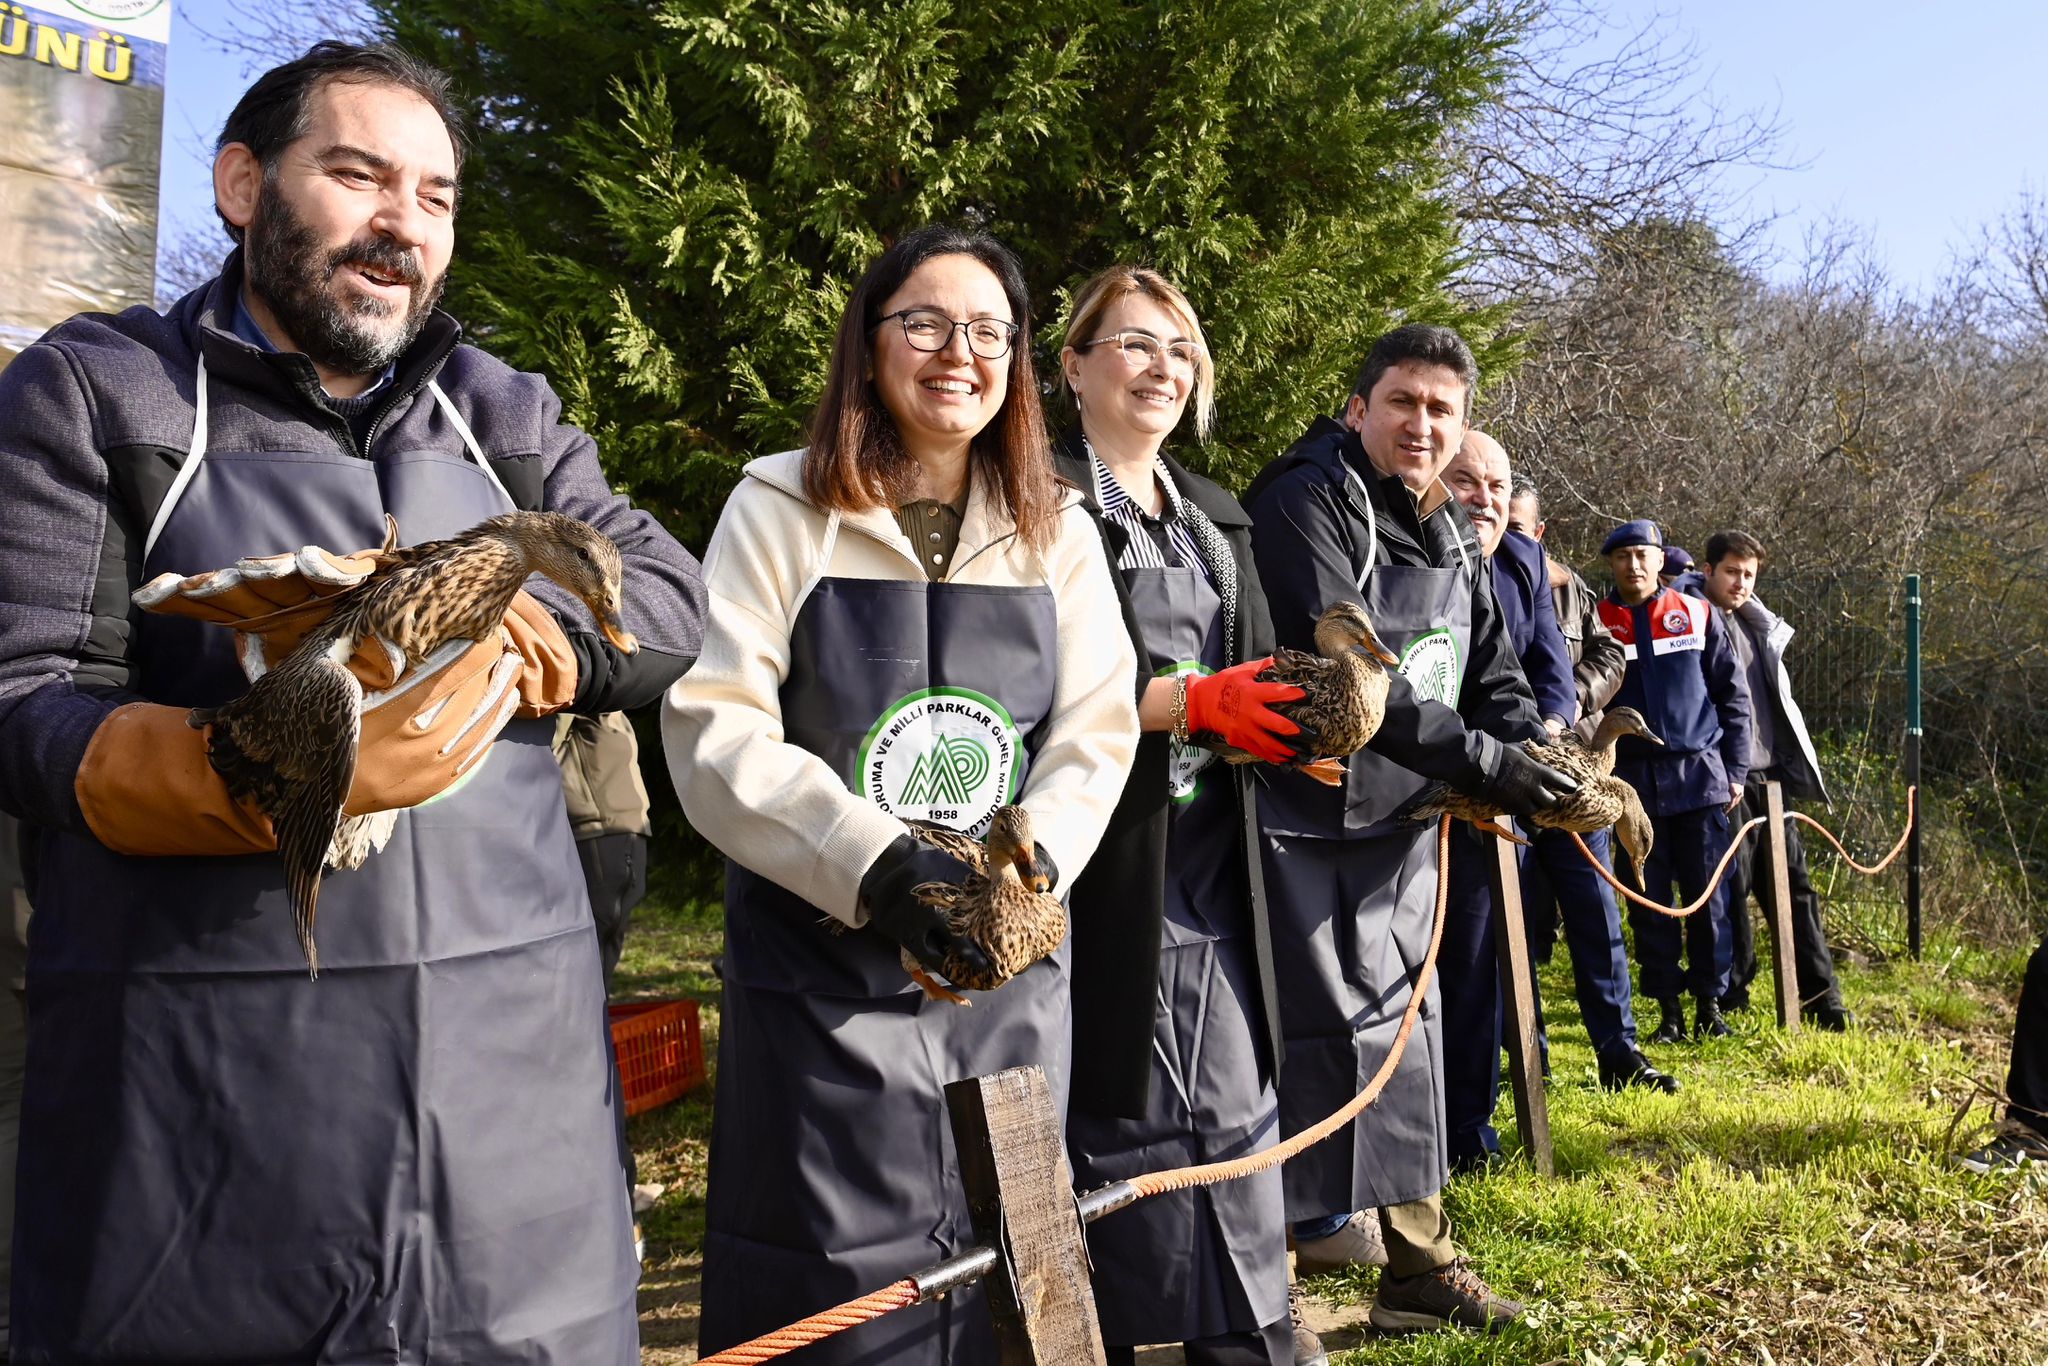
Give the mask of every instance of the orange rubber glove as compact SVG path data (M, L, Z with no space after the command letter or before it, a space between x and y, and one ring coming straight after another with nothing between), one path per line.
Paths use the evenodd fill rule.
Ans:
M1285 763L1297 757L1296 746L1287 744L1285 738L1301 734L1299 725L1271 709L1272 704L1293 701L1305 696L1304 690L1291 684L1257 681L1256 674L1274 664L1271 656L1232 666L1209 675L1189 674L1186 693L1188 733L1210 732L1220 736L1227 745L1270 763Z

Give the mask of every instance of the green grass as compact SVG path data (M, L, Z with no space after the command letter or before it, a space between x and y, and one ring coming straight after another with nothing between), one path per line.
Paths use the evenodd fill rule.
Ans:
M1844 967L1844 989L1859 1026L1847 1035L1777 1032L1764 1008L1734 1015L1735 1038L1654 1051L1653 1058L1683 1079L1681 1097L1601 1092L1561 957L1543 973L1555 1072L1548 1098L1560 1178L1541 1179L1519 1161L1486 1177L1456 1180L1446 1196L1458 1241L1497 1288L1530 1304L1525 1323L1490 1341L1450 1333L1382 1340L1363 1329L1374 1273L1313 1277L1306 1285L1338 1323L1325 1337L1339 1366L1505 1363L1551 1366L1677 1366L1694 1363L2024 1366L2048 1362L2048 1180L1970 1176L1949 1158L1983 1136L2003 1071L2023 954L1931 945L1924 961ZM670 1186L643 1221L650 1249L641 1297L645 1362L692 1361L711 1100L708 1088L629 1124L642 1179ZM702 1002L707 1050L715 1049L717 984L708 967L721 942L718 914L654 901L638 911L619 974L620 996L690 996ZM1507 1097L1495 1123L1515 1148Z

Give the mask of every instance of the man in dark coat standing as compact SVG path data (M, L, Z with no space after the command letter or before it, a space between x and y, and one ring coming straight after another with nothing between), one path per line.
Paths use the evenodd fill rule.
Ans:
M1654 825L1654 847L1644 872L1650 898L1666 902L1676 881L1682 905L1702 897L1729 840L1730 815L1742 802L1750 754L1750 704L1725 627L1707 601L1658 584L1663 539L1655 523L1641 518L1618 526L1602 544L1616 587L1599 605L1601 619L1622 646L1629 666L1614 705L1637 709L1662 746L1626 735L1617 742L1616 774L1635 787ZM1682 993L1694 995L1699 1038L1729 1034L1718 1005L1728 976L1730 942L1726 924L1726 881L1704 905L1683 921L1638 907L1630 908L1645 993L1659 1002L1662 1014L1651 1043L1676 1043L1686 1038Z
M325 43L257 80L227 119L215 160L216 206L238 245L218 275L170 308L74 316L28 347L0 377L0 448L11 474L0 538L0 804L34 836L13 1327L15 1360L47 1363L397 1361L637 1363L636 1274L596 941L549 743L553 711L604 712L651 702L682 674L698 649L705 598L696 561L648 515L608 488L592 438L566 423L549 384L461 343L459 325L435 307L452 253L463 139L446 77L394 48ZM230 794L189 714L242 694L277 613L366 574L391 518L404 545L447 536L515 509L557 511L603 530L620 548L628 655L553 584L520 594L497 626L391 678L387 650L365 648L347 663L364 685L350 811L395 813L389 844L321 886L321 979L308 982L269 819ZM183 617L140 612L130 595L148 581Z
M1488 836L1461 822L1453 828L1445 933L1439 960L1439 978L1446 1017L1462 1022L1445 1036L1445 1094L1450 1162L1454 1171L1482 1169L1499 1154L1499 1139L1491 1121L1498 1097L1501 1018L1495 935L1497 904L1490 886ZM1505 632L1523 671L1547 733L1552 739L1574 723L1577 707L1569 660L1555 617L1539 545L1507 528L1511 475L1507 453L1490 435L1469 429L1457 454L1444 471L1443 481L1473 526L1478 545L1489 566Z
M1755 596L1755 581L1765 553L1762 543L1741 530L1723 530L1708 538L1706 573L1688 572L1673 584L1680 591L1702 595L1720 611L1743 675L1751 705L1750 765L1742 804L1734 816L1737 825L1768 814L1767 781L1779 781L1788 799L1827 800L1818 757L1792 692L1785 656L1795 630ZM1803 1016L1817 1027L1836 1032L1845 1031L1851 1017L1844 1007L1825 930L1820 899L1811 882L1797 821L1785 820L1786 871L1792 901L1795 980ZM1753 889L1761 903L1774 881L1771 845L1761 830L1740 852L1729 876L1728 916L1731 933L1731 979L1723 991L1722 1009L1745 1008L1749 1003L1748 987L1759 971L1749 900Z
M1336 788L1277 771L1259 808L1287 1059L1279 1083L1283 1131L1297 1133L1351 1099L1389 1053L1431 935L1438 873L1437 834L1399 817L1431 778L1485 796L1511 814L1529 816L1575 788L1572 780L1529 757L1517 742L1544 734L1470 525L1438 477L1462 441L1478 367L1454 331L1410 324L1379 339L1364 364L1340 420L1322 419L1255 479L1243 500L1253 519L1253 548L1280 645L1309 650L1319 615L1338 600L1362 603L1383 643L1401 658L1381 728ZM1341 1135L1286 1166L1286 1202L1303 1271L1369 1259L1382 1243L1359 1229L1377 1208L1387 1267L1370 1318L1385 1332L1455 1325L1485 1329L1517 1316L1521 1307L1496 1295L1456 1251L1440 1198L1448 1167L1443 1118L1442 1023L1434 987L1411 1040L1378 1103Z
M1632 1003L1633 987L1616 896L1564 831L1535 829L1521 858L1521 886L1534 959L1547 964L1560 920L1574 971L1575 998L1595 1053L1601 1086L1614 1091L1633 1085L1675 1094L1680 1089L1676 1078L1649 1063L1640 1050ZM1621 647L1599 619L1596 596L1578 573L1547 555L1542 558L1558 624L1571 663L1578 713L1574 732L1590 743L1605 710L1622 684L1628 664ZM1509 506L1509 528L1542 544L1545 528L1538 491L1532 482L1518 478ZM1594 856L1611 869L1613 833L1605 830L1582 837ZM1539 1006L1539 1036L1548 1076L1548 1043Z

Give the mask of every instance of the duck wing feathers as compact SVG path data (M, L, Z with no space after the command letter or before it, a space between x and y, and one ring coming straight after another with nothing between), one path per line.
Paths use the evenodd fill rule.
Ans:
M262 676L244 696L219 708L194 710L190 722L196 727L211 725L208 756L233 797L252 803L272 819L286 876L286 887L298 936L312 972L317 976L317 953L313 933L321 875L343 819L342 812L356 769L363 691L353 672L323 651L301 649Z

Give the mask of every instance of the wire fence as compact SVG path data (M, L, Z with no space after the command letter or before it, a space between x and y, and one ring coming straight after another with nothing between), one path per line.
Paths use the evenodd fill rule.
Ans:
M2034 936L2048 914L2048 834L2041 799L2048 794L2048 731L2035 704L2039 649L1999 635L1961 629L1967 617L1985 621L1980 591L1956 589L1944 603L1942 581L1924 579L1922 718L1923 915L1926 926L1994 943L2016 943ZM1851 848L1874 849L1903 819L1907 799L1902 753L1908 699L1905 669L1906 608L1903 575L1775 576L1765 572L1758 596L1797 630L1786 658L1795 693L1816 743L1833 807L1828 816ZM1816 858L1810 864L1814 884L1828 908L1830 934L1876 956L1896 956L1906 948L1904 867L1875 878L1857 877L1835 859Z

